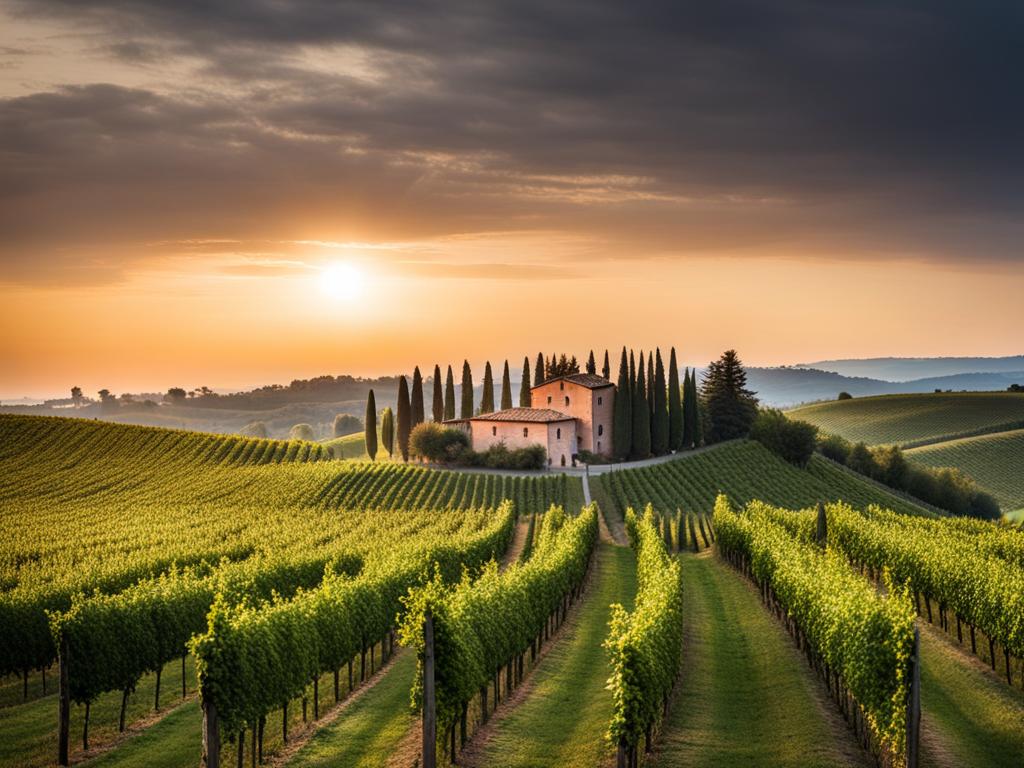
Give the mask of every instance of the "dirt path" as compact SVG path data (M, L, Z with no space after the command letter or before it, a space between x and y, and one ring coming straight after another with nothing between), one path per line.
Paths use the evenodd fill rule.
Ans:
M517 521L513 539L501 560L500 567L503 570L513 563L517 562L525 546L527 533L529 526L529 519L525 516Z

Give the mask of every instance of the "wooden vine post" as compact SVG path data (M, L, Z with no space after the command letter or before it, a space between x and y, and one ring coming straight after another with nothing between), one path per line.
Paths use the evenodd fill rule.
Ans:
M920 641L919 630L915 626L912 662L911 684L908 694L906 747L907 755L907 768L918 768L919 762L920 724L921 716L920 693L921 682L920 675Z
M58 721L58 764L62 766L69 766L70 714L69 665L69 649L66 637L62 637L60 642L58 662L59 666L59 698Z
M202 755L204 768L219 768L220 756L220 741L219 726L215 704L209 698L204 696L202 703L203 720L202 725Z
M436 768L436 698L435 694L433 617L429 610L425 616L423 629L424 635L423 725L422 742L423 768Z
M827 520L825 507L823 503L819 501L817 508L816 532L815 539L818 545L824 548L827 543Z

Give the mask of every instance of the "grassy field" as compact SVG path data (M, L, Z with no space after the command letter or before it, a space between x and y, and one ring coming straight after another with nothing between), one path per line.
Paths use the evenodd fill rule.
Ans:
M783 767L867 765L843 723L787 634L761 603L756 589L708 550L698 555L682 554L686 607L686 633L682 679L660 739L656 742L654 766L707 765L742 768L767 765Z
M870 444L910 444L971 435L984 431L1024 427L1024 395L1015 393L933 393L868 397L814 404L789 411L791 417L811 422L826 432L837 434L851 441L863 441Z
M602 644L606 636L611 604L617 602L631 609L636 586L635 560L629 548L600 543L585 597L575 616L528 679L526 698L494 724L484 740L464 755L466 764L483 768L532 768L536 766L558 766L562 768L593 768L608 757L610 748L604 737L612 711L611 695L604 687L609 672Z
M995 496L1003 510L1011 517L1024 515L1024 429L956 440L909 450L906 456L917 462L934 467L957 467L975 479L982 488Z

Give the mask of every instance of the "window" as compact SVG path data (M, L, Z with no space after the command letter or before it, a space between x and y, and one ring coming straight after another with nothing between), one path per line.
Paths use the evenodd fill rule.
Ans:
M556 430L556 439L561 439L561 430L562 429L558 428Z
M564 454L561 457L561 466L566 466L566 458Z
M601 443L599 440L597 443L597 452L600 453L601 451Z
M552 396L549 395L547 398L547 403L550 404L552 403Z
M523 435L524 437L528 437L528 429L529 428L525 427L523 429Z
M561 382L560 383L560 390L564 390L564 381L563 381Z
M603 426L604 425L600 424L598 426L598 435L601 436L603 435Z
M497 432L497 430L496 426L492 426L492 436L496 436Z
M602 405L603 403L603 397L598 395L597 402L598 405Z
M565 399L565 405L568 406L569 406L570 402L570 400L569 396L566 396Z

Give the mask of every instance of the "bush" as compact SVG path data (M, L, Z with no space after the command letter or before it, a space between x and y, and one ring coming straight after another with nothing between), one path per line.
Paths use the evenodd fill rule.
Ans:
M825 457L842 464L847 464L848 459L852 446L850 442L838 435L827 434L821 437L818 444L818 449Z
M605 464L609 462L605 457L591 452L581 448L577 455L579 461L585 464L593 465L598 464Z
M469 448L469 436L460 429L449 428L433 422L425 422L415 426L410 435L410 454L414 457L418 457L436 463L450 463L460 460Z
M296 440L312 441L315 440L315 434L312 426L307 423L301 423L293 426L289 433L289 439Z
M333 423L333 431L334 437L341 437L362 431L364 427L363 422L358 418L349 414L337 414Z
M816 445L817 427L807 422L787 418L782 412L776 409L762 409L757 414L751 426L750 437L759 442L785 460L798 466L806 466L814 452Z
M845 391L843 391L838 394L837 400L841 401L846 400L853 399L852 395Z
M874 460L869 448L863 442L859 442L852 447L847 458L846 465L853 470L868 477L875 478L876 474L876 468Z
M268 430L264 421L255 421L245 425L239 433L245 436L260 438L268 438L269 436Z
M906 486L906 475L908 471L908 464L901 450L896 446L881 446L870 449L874 465L873 476L878 480L893 488L902 489Z

